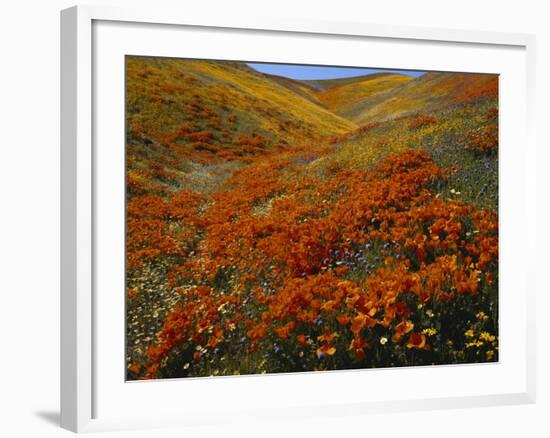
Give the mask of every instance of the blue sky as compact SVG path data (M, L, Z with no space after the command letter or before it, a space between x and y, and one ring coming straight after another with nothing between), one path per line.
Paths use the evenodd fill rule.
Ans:
M339 67L313 66L285 64L249 63L248 63L249 66L261 72L271 74L282 76L294 79L304 80L313 79L329 79L351 77L377 73L386 72L405 74L416 77L423 75L426 72L420 71L412 71L384 69L357 68Z

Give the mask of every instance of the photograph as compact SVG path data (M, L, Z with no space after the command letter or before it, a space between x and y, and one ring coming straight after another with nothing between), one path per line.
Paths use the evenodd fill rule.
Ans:
M126 188L125 217L125 292L125 318L126 342L125 374L126 381L469 364L499 362L499 74L408 70L398 66L355 66L267 63L256 60L214 60L125 55L125 166Z
M32 0L3 4L1 103L4 109L2 171L2 327L2 416L0 438L62 438L74 434L111 438L350 438L365 434L393 438L550 437L550 380L544 371L550 366L550 295L547 281L550 241L550 128L550 28L544 2L474 2L446 8L434 0L381 2L304 0L250 1L101 0L92 4Z

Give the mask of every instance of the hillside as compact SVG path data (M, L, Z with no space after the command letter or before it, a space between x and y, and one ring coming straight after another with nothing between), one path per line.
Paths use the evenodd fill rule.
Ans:
M331 88L343 86L351 84L355 82L361 82L366 80L370 80L378 77L386 75L388 73L375 73L372 74L357 76L339 78L329 79L323 79L303 80L302 82L314 88L318 91L322 92L327 90Z
M322 91L316 95L320 103L333 112L347 119L354 121L360 116L366 99L371 99L383 92L396 91L400 87L412 81L412 77L407 75L386 73L381 73L361 77L361 80L333 82L337 84L329 87L325 85Z
M239 62L184 60L166 58L128 57L127 62L127 113L129 169L132 191L141 192L143 185L154 186L156 191L182 186L182 179L188 179L190 173L201 174L195 163L210 165L225 162L225 167L232 166L228 161L246 161L248 157L319 141L327 136L340 134L355 128L354 124L329 111Z
M320 104L318 97L319 91L315 87L311 85L306 81L297 80L277 75L263 74L268 78L289 89L304 97L314 103Z
M361 116L361 112L365 109L365 101L372 101L377 95L382 95L412 81L413 77L407 75L392 73L376 73L368 75L344 78L320 80L299 80L273 75L266 74L265 76L313 102L344 118L354 122Z
M410 81L402 86L373 95L363 100L353 108L357 115L354 119L358 124L362 124L377 120L383 120L416 113L427 113L454 105L462 104L474 101L479 98L496 98L498 94L498 77L494 75L430 72L422 76Z

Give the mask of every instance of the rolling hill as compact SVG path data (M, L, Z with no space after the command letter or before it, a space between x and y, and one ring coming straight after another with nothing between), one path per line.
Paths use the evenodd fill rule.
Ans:
M493 75L478 75L454 73L428 73L418 78L392 73L381 73L355 77L326 80L298 80L261 73L240 62L191 60L143 57L127 57L127 142L129 195L150 192L158 193L201 185L206 188L214 188L236 169L257 156L311 144L325 144L327 138L351 138L353 144L366 134L359 127L401 117L428 114L482 98L496 99L498 92L498 78Z
M300 142L324 135L343 132L353 127L352 123L299 98L285 86L277 85L243 63L235 62L164 59L132 57L128 61L127 77L128 85L128 121L140 123L147 128L152 128L160 135L172 132L187 122L191 121L206 129L210 127L213 133L225 130L246 132L252 130L268 138L284 136L291 140Z
M268 74L263 74L268 78L289 89L304 97L314 103L320 105L321 103L318 98L319 90L310 84L306 81L298 80L281 76L274 75Z
M368 75L344 78L317 80L299 80L273 75L266 74L265 76L330 111L353 122L357 119L364 107L364 102L382 93L393 90L415 79L407 75L391 73L377 73Z
M387 75L389 73L377 73L365 75L348 77L329 79L303 80L304 83L314 88L320 92L325 91L332 88L349 85L358 82L362 82L366 80L370 80L379 77Z
M454 105L467 103L483 97L496 98L498 94L498 77L494 75L430 72L399 87L393 88L370 96L357 103L352 110L356 113L354 121L359 124L363 124L377 120L384 120L416 113L427 113Z
M355 128L354 123L331 112L296 91L278 83L240 62L211 61L142 57L127 57L127 97L126 101L128 170L130 194L151 191L157 192L185 187L190 177L195 184L199 180L206 183L205 176L211 177L213 172L206 172L197 164L221 167L214 174L236 167L239 162L246 162L250 157L323 140L328 136L341 134Z
M363 108L365 100L371 99L382 93L393 91L397 91L402 86L413 81L413 77L402 74L380 73L361 77L353 81L330 81L331 86L323 85L323 90L316 95L321 104L335 113L354 122L360 115Z

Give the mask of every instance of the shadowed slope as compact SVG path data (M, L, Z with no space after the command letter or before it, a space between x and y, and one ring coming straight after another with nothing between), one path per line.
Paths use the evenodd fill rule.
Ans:
M327 108L337 114L350 120L355 121L364 107L364 103L365 99L371 98L385 92L396 90L414 79L407 75L387 73L380 73L371 75L364 77L360 80L344 83L340 80L340 85L333 86L325 89L317 95L320 102Z
M331 79L303 80L302 82L312 87L321 92L327 90L331 88L343 86L352 84L356 82L361 82L378 78L392 73L374 73L372 74L340 78Z
M263 74L268 78L289 89L292 90L298 94L316 104L320 105L321 103L318 98L318 90L314 87L307 83L307 81L302 81L289 78L281 76L268 74Z
M336 114L353 122L364 108L363 102L367 99L388 91L393 90L415 79L407 75L390 73L377 73L363 76L322 80L297 80L274 75L264 75L272 80Z

